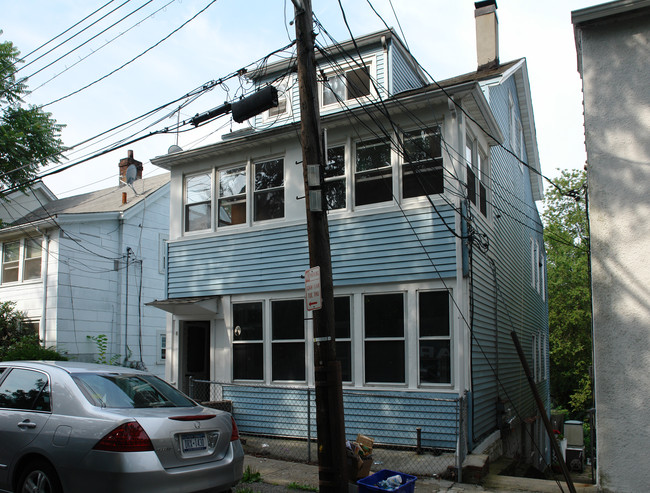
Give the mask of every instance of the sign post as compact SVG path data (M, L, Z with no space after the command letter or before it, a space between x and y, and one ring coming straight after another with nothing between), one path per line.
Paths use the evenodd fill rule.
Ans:
M308 311L318 310L322 309L321 283L320 274L320 267L316 266L316 267L311 268L305 272L305 289L306 305Z

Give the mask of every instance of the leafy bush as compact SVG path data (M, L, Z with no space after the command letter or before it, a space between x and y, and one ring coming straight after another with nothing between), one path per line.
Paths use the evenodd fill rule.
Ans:
M46 348L41 345L39 339L35 335L27 336L6 348L0 348L0 361L33 360L67 360L68 358L61 354L54 348Z
M0 361L21 360L68 360L65 356L59 353L54 347L46 348L42 346L37 334L33 325L26 320L24 313L15 309L16 302L8 301L6 302L0 302Z

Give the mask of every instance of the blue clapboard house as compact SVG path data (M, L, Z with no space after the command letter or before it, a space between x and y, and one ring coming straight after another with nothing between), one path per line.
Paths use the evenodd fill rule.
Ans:
M504 446L509 452L547 452L536 408L510 335L517 332L541 394L548 401L548 320L542 228L536 205L543 193L526 59L499 63L496 44L479 49L479 70L434 83L390 29L317 51L319 102L327 152L324 176L334 279L337 357L342 363L346 427L350 438L362 432L379 443L409 445L416 427L421 427L423 446L455 449L460 431L470 451ZM282 414L295 393L314 387L313 336L305 301L304 273L309 267L299 126L299 100L294 60L285 60L248 75L259 89L273 84L279 91L279 105L249 120L250 129L228 133L219 143L157 157L151 162L171 172L170 228L167 255L166 298L150 303L168 312L166 378L187 392L190 377L234 384L224 388L224 397L231 400L242 433L292 435L296 430L286 425L304 421L304 416ZM496 27L495 11L488 6L476 11Z

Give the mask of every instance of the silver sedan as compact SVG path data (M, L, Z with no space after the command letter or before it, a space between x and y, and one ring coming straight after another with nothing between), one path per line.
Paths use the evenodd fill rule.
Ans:
M164 381L148 373L121 367L68 362L0 362L0 491L22 493L163 493L218 492L229 491L243 476L243 452L235 422L229 413L200 406Z

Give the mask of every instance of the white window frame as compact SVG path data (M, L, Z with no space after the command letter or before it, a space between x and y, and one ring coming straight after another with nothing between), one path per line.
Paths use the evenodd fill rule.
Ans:
M363 305L365 307L365 298L371 296L378 296L400 294L402 298L403 322L404 334L400 337L396 336L386 337L367 337L366 325L365 308L362 307L362 333L363 359L362 363L363 367L363 381L365 386L380 386L403 387L408 386L409 376L408 345L408 334L409 330L408 323L408 297L409 293L406 291L384 291L380 292L371 292L363 293L361 297ZM390 341L402 342L404 346L404 366L403 370L405 379L401 382L382 382L368 381L368 376L366 373L366 358L368 357L366 347L366 342L392 342Z
M250 160L246 162L234 165L223 166L216 169L216 184L214 189L216 214L215 223L217 231L224 229L231 230L235 228L249 226L251 219L251 195L250 193L252 184L251 181L251 172L252 166ZM230 198L242 195L244 196L246 212L245 213L245 218L243 223L239 223L227 225L220 225L221 200ZM228 173L243 168L245 176L245 185L246 189L243 194L235 194L231 196L221 196L221 177L222 173Z
M345 205L343 208L331 209L327 209L327 213L334 213L346 211L350 210L350 185L349 170L350 166L349 153L349 145L343 143L332 145L328 144L328 152L333 149L338 148L343 148L343 157L344 161L343 170L343 174L338 176L328 177L323 176L323 181L325 184L340 181L344 182L345 194ZM324 189L323 192L323 203L325 207L327 203Z
M2 285L22 283L34 283L39 282L42 278L42 274L43 241L41 236L36 237L26 237L1 243L0 254L0 282ZM26 267L27 263L37 260L38 258L39 267L39 276L28 279L25 279ZM18 259L10 262L5 262L6 245L18 243ZM28 249L27 243L31 241L37 241L40 245L40 255L28 258L26 257ZM17 270L17 280L5 281L5 264L16 264L9 268Z
M354 334L354 296L350 294L344 294L336 295L335 293L334 298L347 298L349 301L349 306L350 314L349 312L350 330L349 337L344 338L342 337L336 337L336 343L347 343L350 347L350 374L351 380L343 380L343 384L352 385L355 379ZM335 315L335 324L336 322L336 313Z
M417 311L417 320L416 333L418 350L417 351L417 365L416 369L418 373L418 386L424 388L437 387L452 387L454 380L454 348L452 318L452 299L453 295L450 290L435 290L424 289L415 291ZM420 301L420 293L445 292L448 296L448 326L449 332L447 336L421 336ZM449 341L449 382L423 382L421 378L421 356L420 343L423 341Z
M262 121L267 123L282 119L290 118L293 113L293 91L292 91L295 80L293 76L289 75L271 84L278 90L278 107L267 110L262 114ZM285 106L284 110L280 112L279 109L283 100L285 101Z
M165 233L159 233L158 238L158 270L159 274L165 274L167 269L167 259L168 247L169 235Z
M246 340L235 341L233 335L231 351L234 353L234 346L240 344L262 344L262 379L236 379L234 375L234 357L233 355L230 371L232 381L236 382L261 383L265 383L269 374L268 365L269 359L268 328L271 322L268 322L267 307L270 304L264 300L258 299L242 300L232 301L230 305L230 311L231 319L233 326L229 329L234 331L238 329L234 324L234 305L241 304L260 304L262 319L262 339Z
M394 205L397 196L395 186L401 186L400 180L396 175L396 165L393 146L389 138L370 138L363 141L359 140L354 143L354 147L352 153L350 166L351 170L350 175L351 198L352 202L349 207L356 210L369 208L384 207L387 205ZM368 172L382 169L390 172L391 196L389 200L380 201L357 205L357 175ZM374 145L387 145L389 148L389 164L380 168L373 168L373 170L357 171L357 158L359 147L368 147ZM382 174L380 179L384 179Z
M536 282L536 271L537 273L536 264L536 242L531 236L530 240L531 252L531 287L535 290Z
M415 201L420 200L428 195L437 195L444 194L445 190L444 163L444 155L442 143L442 126L439 124L435 124L423 129L415 129L411 131L405 131L402 135L403 152L398 152L399 170L399 195L402 201ZM406 135L422 130L428 135L432 134L440 136L440 155L434 157L428 156L428 159L419 162L435 162L434 166L428 171L422 171L425 173L430 173L437 169L438 161L442 169L442 191L438 193L421 194L410 197L405 197L404 191L405 179L404 181L405 170L408 171L408 167L413 165L413 170L419 164L408 162L406 158L406 145L407 139L418 138Z
M543 253L540 257L540 273L541 291L542 301L546 302L546 261Z
M183 232L185 235L189 235L197 233L201 233L214 230L214 219L215 215L214 210L214 193L215 183L214 185L215 175L214 170L210 169L210 170L187 174L183 176L183 195L182 206ZM187 198L188 192L188 180L207 174L210 180L210 199L207 201L195 202L189 203ZM209 204L210 209L209 214L209 226L206 228L189 230L188 217L188 206L196 205L197 204Z
M307 352L307 317L306 304L304 298L278 298L269 300L269 344L269 348L271 371L269 377L272 383L292 383L307 384L309 377L309 369L307 366L307 360L306 356ZM273 336L273 315L274 303L288 302L302 301L303 313L303 337L300 339L275 339ZM300 342L303 346L303 350L304 380L289 380L275 379L273 375L273 350L275 344L299 344Z
M287 214L286 186L287 182L287 175L286 156L268 157L262 158L249 161L249 178L248 185L250 190L249 194L250 200L246 205L250 204L250 212L251 224L256 224L265 223L273 221L279 221L285 219ZM255 206L256 194L265 191L281 190L282 190L283 204L283 214L279 217L264 219L257 219ZM260 190L255 190L255 185L256 165L267 163L278 160L282 161L282 186L271 187Z
M376 81L376 56L362 58L362 61L351 61L342 63L336 69L330 68L324 71L326 78L338 76L343 76L349 72L366 68L369 75L369 94L356 98L354 97L350 98L347 92L347 85L344 85L345 92L345 97L340 101L337 100L331 103L325 104L325 90L328 88L326 80L319 83L319 99L321 109L326 110L335 108L352 103L353 104L366 102L371 99L376 98L377 94L374 81Z
M160 330L156 332L156 364L166 364L168 346L167 341L167 332L164 330Z

